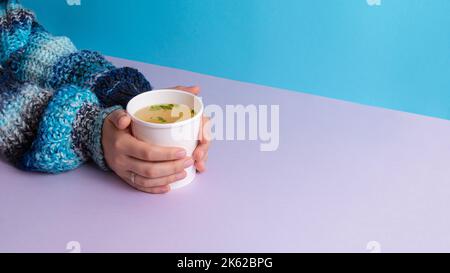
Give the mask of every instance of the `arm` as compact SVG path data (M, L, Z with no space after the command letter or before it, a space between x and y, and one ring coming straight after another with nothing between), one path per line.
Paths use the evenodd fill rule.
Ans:
M103 121L109 113L120 108L120 106L107 108L102 108L94 94L87 90L74 86L66 86L55 92L49 91L28 83L22 84L5 80L0 86L0 150L11 162L20 167L27 170L54 173L62 172L76 168L89 159L93 160L103 169L107 169L104 159L101 141Z
M185 153L182 149L176 148L154 146L140 141L131 136L128 127L131 120L123 110L113 111L121 107L104 108L100 106L96 97L91 91L74 86L65 86L54 93L28 83L22 84L15 82L9 82L0 77L0 152L17 165L26 170L53 173L63 172L77 167L87 160L92 159L104 170L107 164L115 173L132 186L142 191L152 193L163 193L169 190L169 184L185 177L184 168L193 163L189 158L185 158ZM208 142L202 141L194 153L197 169L202 172L207 156ZM137 174L134 182L130 180L131 172ZM187 87L185 91L194 91Z
M13 163L18 164L26 151L30 148L38 127L40 118L53 93L52 91L45 90L30 84L20 84L16 82L9 81L3 74L0 78L0 151L7 159Z
M101 169L108 170L104 159L101 141L102 135L102 128L105 118L112 112L120 108L120 106L105 108L101 107L95 95L87 89L83 89L73 86L65 86L57 91L50 100L42 115L35 139L31 147L24 155L19 165L26 170L53 173L57 173L71 170L78 167L89 159L92 159Z
M57 37L52 35L41 26L32 12L25 9L16 0L0 0L0 64L4 69L9 71L16 80L35 84L43 88L56 90L65 85L76 85L93 91L97 96L102 104L108 107L115 105L125 106L129 99L142 92L152 90L151 85L139 71L130 67L117 68L96 51L78 50L67 37Z
M179 149L158 147L141 142L133 137L127 128L131 119L122 111L117 111L105 118L114 108L105 109L104 106L125 105L131 97L143 91L151 90L150 84L139 71L131 68L116 68L97 52L87 51L78 51L68 38L51 36L36 20L33 13L24 9L14 0L0 0L0 64L8 75L18 82L31 82L26 84L14 83L18 89L0 88L2 98L0 106L0 151L21 167L28 170L56 173L77 167L89 158L93 158L102 168L106 168L106 163L119 176L139 190L155 193L166 192L170 183L183 178L184 173L183 169L190 160L180 156ZM207 157L208 141L203 140L194 154L198 171L202 171ZM22 102L24 94L17 91L25 86L31 91L26 97L27 103ZM137 173L136 181L129 182L130 172ZM185 91L197 93L198 89L186 88ZM103 155L102 146L108 154ZM24 110L28 114L21 114ZM11 121L13 115L16 119ZM57 90L54 95L52 90Z

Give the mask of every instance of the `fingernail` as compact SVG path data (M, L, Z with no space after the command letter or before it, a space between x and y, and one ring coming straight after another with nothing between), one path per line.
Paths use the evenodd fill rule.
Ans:
M186 151L184 150L180 150L176 152L176 157L180 159L184 158L186 155Z
M176 180L180 180L186 177L186 172L183 172L176 174Z
M187 160L184 162L184 167L186 168L192 166L194 163L195 162L191 159Z

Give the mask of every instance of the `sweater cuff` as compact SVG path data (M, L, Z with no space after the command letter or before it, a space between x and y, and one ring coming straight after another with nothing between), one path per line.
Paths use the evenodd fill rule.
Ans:
M20 166L26 170L50 173L58 173L75 169L91 158L102 170L108 170L104 157L101 141L102 130L104 119L113 111L122 108L117 106L104 109L100 107L97 97L89 90L80 88L76 86L66 86L56 91L45 110L38 129L37 135L32 145L31 149L27 151L23 158Z
M90 153L84 148L88 144L84 141L89 134L90 125L94 123L93 117L97 117L97 115L89 116L84 110L91 114L100 112L98 105L98 100L92 92L75 86L66 86L56 91L48 104L42 116L36 136L31 147L23 157L21 167L26 170L53 173L58 173L74 169L80 166L86 160Z
M143 92L151 91L152 87L150 83L141 72L136 69L128 67L123 67L119 68L115 68L98 75L90 88L97 96L101 103L107 107L115 105L120 105L125 108L130 99Z
M88 148L90 152L90 155L93 161L103 170L108 171L109 169L105 160L104 155L102 144L102 130L104 121L108 115L117 110L123 109L121 106L114 106L101 110L98 114L97 118L96 118L92 128L91 128L88 140Z

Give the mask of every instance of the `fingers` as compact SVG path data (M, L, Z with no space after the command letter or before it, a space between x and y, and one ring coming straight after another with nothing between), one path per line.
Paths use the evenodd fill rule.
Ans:
M131 158L130 159L129 165L129 170L143 177L151 179L160 178L167 176L173 175L184 171L184 169L194 165L194 159L190 158L183 159L171 161L157 162L147 162Z
M153 145L146 143L135 138L130 135L125 139L125 143L123 148L126 153L130 156L135 158L146 161L167 161L181 159L186 157L186 152L184 149L175 147L165 147Z
M195 160L195 166L198 172L204 172L206 169L206 162L208 158L208 147L209 143L207 144L202 144L198 145L198 146L194 152L193 157Z
M202 124L201 129L199 135L199 144L196 148L193 154L193 157L195 161L195 166L198 172L204 172L206 169L206 161L208 157L208 152L211 142L210 119L204 116L202 119Z
M188 92L193 94L198 95L200 92L201 91L199 86L188 86L190 87L184 86L177 86L170 89L174 89Z
M121 110L117 110L108 115L108 120L112 122L117 129L122 130L126 129L130 124L131 123L131 119L126 112L127 111Z
M134 180L132 177L132 172L128 171L122 172L121 171L119 176L128 184L134 188L143 192L155 194L161 194L166 193L170 191L170 184L183 179L188 175L184 170L183 171L169 176L158 178L152 179L141 176L137 174L134 175Z
M180 172L175 174L163 177L157 178L147 178L139 175L135 175L135 179L134 180L133 186L135 186L143 188L150 188L168 185L175 182L185 178L187 174L184 170ZM130 180L132 183L131 178L131 172L129 172Z
M162 194L166 193L170 191L170 187L169 185L165 185L152 187L144 187L134 183L134 184L126 178L121 178L124 180L131 186L136 189L143 192L154 194Z
M195 165L197 171L201 173L206 171L206 165L207 155L203 161L196 162Z
M193 157L195 161L202 161L205 156L207 155L209 148L209 143L207 144L199 144L195 150L193 154Z
M199 161L200 161L207 155L209 148L211 144L211 138L207 135L210 135L210 131L209 128L207 128L206 124L209 124L209 118L205 117L203 117L199 140L199 144L196 148L193 154L193 156L194 160Z
M208 144L210 143L212 138L211 131L211 125L210 118L205 116L202 116L202 122L200 127L199 138L199 142L202 144Z
M161 186L149 188L140 187L140 186L133 187L143 192L154 194L164 194L170 191L170 186L166 185L165 186Z

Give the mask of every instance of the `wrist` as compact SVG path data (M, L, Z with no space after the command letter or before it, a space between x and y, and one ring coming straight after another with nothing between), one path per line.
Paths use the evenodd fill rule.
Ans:
M90 156L95 163L103 170L109 170L107 163L105 159L103 147L102 143L103 133L103 125L108 115L117 110L123 109L121 106L114 106L100 110L99 110L91 128L89 131L88 142L89 143L88 148L90 152Z

